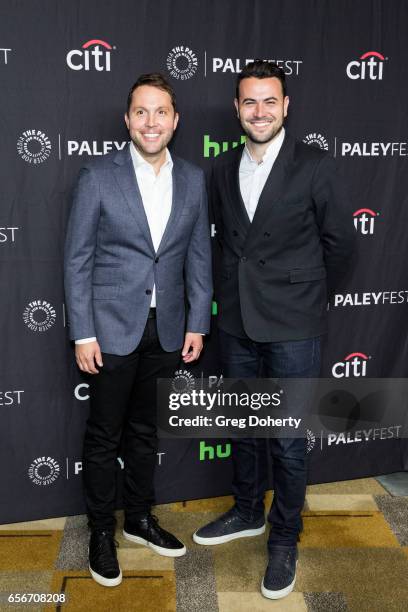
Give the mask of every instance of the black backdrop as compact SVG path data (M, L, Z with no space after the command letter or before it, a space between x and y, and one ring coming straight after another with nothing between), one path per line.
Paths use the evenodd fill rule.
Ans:
M249 58L277 60L286 72L290 97L288 129L300 139L329 150L336 158L350 185L359 253L344 293L336 295L330 306L330 329L324 355L324 376L404 377L407 372L407 313L408 287L406 230L408 219L407 128L408 4L403 0L336 0L207 0L103 0L71 1L3 0L0 7L1 206L0 211L1 350L0 379L1 440L0 523L82 512L81 461L82 434L87 413L87 382L76 369L65 327L62 269L63 239L73 183L83 160L122 146L129 140L122 117L129 87L141 72L160 71L168 75L177 92L181 121L171 149L208 170L212 158L240 140L241 135L232 106L235 76ZM163 441L158 457L157 496L160 502L229 493L231 464L228 444L222 440ZM398 422L381 435L372 432L360 443L341 435L330 446L318 431L309 432L310 483L379 474L408 468L408 451ZM195 377L220 375L216 361L216 339L213 333L201 362L190 371Z

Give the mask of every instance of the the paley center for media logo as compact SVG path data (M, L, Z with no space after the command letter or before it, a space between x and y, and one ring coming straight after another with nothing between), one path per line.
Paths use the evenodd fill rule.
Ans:
M41 486L46 486L55 482L60 475L60 465L54 458L47 456L35 458L28 469L28 476L32 483Z
M327 139L321 134L319 133L314 132L308 134L303 138L303 142L308 145L314 146L318 147L323 150L328 151L329 147Z
M387 59L383 54L376 51L369 51L362 54L357 60L353 60L348 63L346 69L346 73L349 79L356 80L382 80L384 72L384 63Z
M198 59L196 54L189 46L179 45L172 48L168 54L166 61L167 70L168 70L171 77L178 80L187 80L191 78L196 74L198 67Z
M56 318L56 313L55 308L46 300L38 299L30 302L25 308L23 312L23 321L30 330L36 332L44 332L50 329L55 324Z
M73 49L68 52L66 58L66 63L71 70L78 71L89 71L94 70L99 72L104 71L108 72L111 71L111 52L117 48L107 42L100 39L92 39L82 44L81 49Z
M17 152L23 160L29 164L36 165L43 163L50 157L52 148L51 142L47 135L42 130L34 129L26 129L19 137L17 141Z

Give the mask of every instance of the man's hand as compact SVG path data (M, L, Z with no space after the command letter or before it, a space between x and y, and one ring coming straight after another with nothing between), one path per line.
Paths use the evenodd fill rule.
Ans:
M190 363L198 359L203 347L203 336L198 333L187 332L185 335L185 340L184 345L182 351L182 356L184 363Z
M101 351L97 341L93 341L82 344L75 345L75 354L77 365L81 371L91 374L97 374L99 373L95 365L103 367Z

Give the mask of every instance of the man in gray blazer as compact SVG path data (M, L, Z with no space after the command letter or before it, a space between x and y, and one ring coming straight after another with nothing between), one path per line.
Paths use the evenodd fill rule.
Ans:
M81 371L90 374L90 414L86 427L83 462L85 491L91 535L89 549L89 567L94 580L105 586L116 586L123 580L114 543L117 453L122 439L124 443L124 536L131 541L150 547L159 554L175 557L186 553L185 546L174 536L160 527L150 510L154 499L153 478L157 455L156 412L156 379L172 377L181 357L186 364L198 359L203 343L203 335L209 332L212 291L210 241L204 175L200 169L170 154L167 148L178 122L174 90L160 74L147 74L140 77L130 90L125 118L132 142L127 148L86 164L80 171L67 231L65 255L65 289L71 339L75 341L76 360Z

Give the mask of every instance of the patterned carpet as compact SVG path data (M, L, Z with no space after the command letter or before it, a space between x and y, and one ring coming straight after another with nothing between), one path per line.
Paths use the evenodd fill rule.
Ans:
M87 570L87 537L86 517L79 516L0 526L0 609L13 611L114 612L261 612L275 610L285 612L389 612L408 611L408 497L393 497L373 478L309 486L304 513L304 527L299 550L298 576L294 592L286 599L274 602L262 598L259 588L266 564L266 535L235 541L222 546L205 548L194 544L190 536L194 530L230 507L232 498L227 497L158 506L155 511L164 526L184 540L189 549L186 556L175 560L159 556L143 547L131 544L121 536L122 513L118 513L117 539L120 546L118 553L124 575L123 583L115 589L100 587L90 577ZM11 593L66 593L66 604L49 606L8 604L4 594Z

